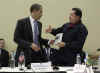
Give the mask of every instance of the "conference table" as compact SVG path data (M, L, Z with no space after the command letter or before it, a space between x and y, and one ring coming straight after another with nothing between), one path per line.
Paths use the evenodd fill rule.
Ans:
M24 66L23 70L19 70L21 69L18 67L13 68L9 67L4 67L0 68L0 73L15 73L19 72L20 73L25 73L23 72L28 73L100 73L99 71L93 71L88 68L86 70L88 71L82 72L75 72L73 71L73 67L59 67L59 70L55 70L51 67L52 68L39 68L35 69L37 68L28 69L25 67Z

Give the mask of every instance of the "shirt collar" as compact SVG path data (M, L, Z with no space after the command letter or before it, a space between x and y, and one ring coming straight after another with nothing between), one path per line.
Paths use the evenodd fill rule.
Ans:
M33 19L31 15L30 17L30 19L33 23L35 21L34 17Z

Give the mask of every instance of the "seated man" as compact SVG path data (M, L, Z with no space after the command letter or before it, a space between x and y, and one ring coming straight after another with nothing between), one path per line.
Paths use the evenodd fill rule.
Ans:
M5 44L5 40L4 39L0 39L0 67L7 67L9 63L9 55L8 50L7 52L4 48Z

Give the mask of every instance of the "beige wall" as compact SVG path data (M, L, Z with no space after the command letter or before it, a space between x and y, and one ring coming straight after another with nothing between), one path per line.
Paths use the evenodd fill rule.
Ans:
M30 5L34 3L38 3L42 4L44 8L43 9L44 11L43 16L41 20L43 24L43 37L47 37L49 35L49 37L53 37L52 36L48 34L47 35L44 33L44 29L50 24L53 26L51 27L58 27L60 26L67 21L68 21L68 16L71 9L71 8L76 7L82 8L83 12L83 21L84 23L87 27L89 31L89 36L88 34L87 40L85 44L84 49L90 53L91 53L95 54L96 50L96 49L100 47L100 29L99 31L100 25L100 0L0 0L0 38L4 38L6 41L6 46L7 50L11 51L12 50L16 49L16 45L13 41L13 35L16 24L17 19L22 18L28 16L29 16L29 11Z

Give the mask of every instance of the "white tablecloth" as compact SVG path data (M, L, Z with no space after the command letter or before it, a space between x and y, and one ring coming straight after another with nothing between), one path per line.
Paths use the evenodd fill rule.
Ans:
M4 68L0 69L0 72L53 72L66 71L68 73L76 73L73 71L73 67L59 67L59 70L54 70L51 68L47 68L43 69L45 68L40 68L36 70L37 69L33 70L35 69L31 69L23 68L25 69L21 71L18 67L14 68L6 67L2 67ZM92 69L91 71L91 68L86 68L86 72L83 73L94 73Z

